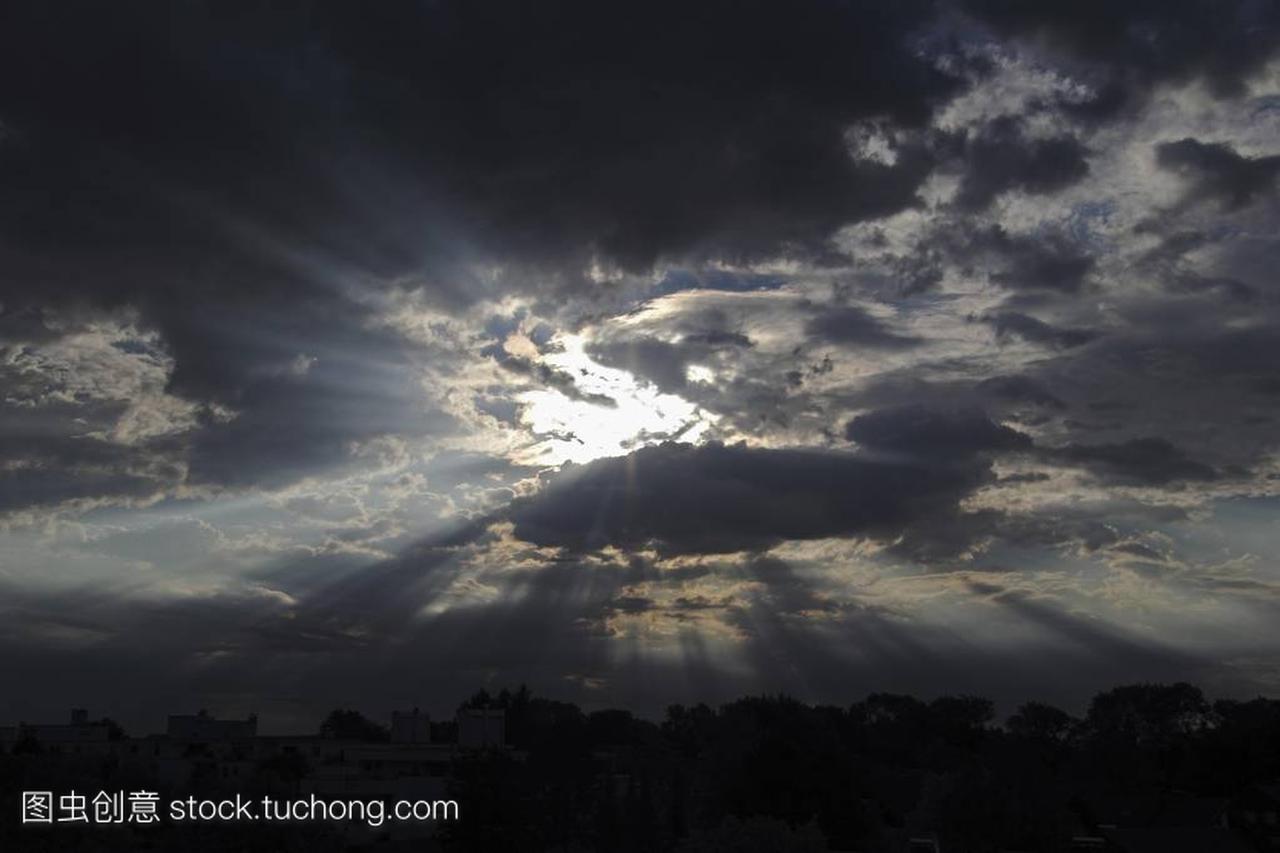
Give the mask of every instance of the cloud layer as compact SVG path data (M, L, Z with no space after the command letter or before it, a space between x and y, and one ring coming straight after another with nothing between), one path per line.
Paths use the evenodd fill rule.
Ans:
M1280 115L1280 22L1274 5L1247 2L766 4L404 2L361 7L325 2L171 7L19 4L0 24L0 581L7 589L0 657L26 668L36 689L0 708L12 717L68 702L58 685L86 680L110 693L109 659L151 676L166 701L250 707L280 700L284 720L336 683L393 702L374 677L413 678L414 691L465 690L496 675L604 698L783 688L828 701L872 689L1009 693L1040 671L1060 671L1063 702L1120 678L1197 677L1223 692L1273 689L1280 677L1270 519L1279 498L1280 312L1276 286Z

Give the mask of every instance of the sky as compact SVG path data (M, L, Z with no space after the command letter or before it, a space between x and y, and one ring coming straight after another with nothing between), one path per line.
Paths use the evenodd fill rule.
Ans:
M1280 692L1280 430L1280 5L1247 1L577 2L185 3L8 3L0 14L0 671L6 673L0 720L60 719L73 704L148 731L176 712L259 713L265 730L307 730L331 707L450 709L473 690L525 683L542 695L658 715L666 705L766 692L843 705L876 691L1039 699L1079 710L1091 694L1122 682L1192 680L1218 697Z

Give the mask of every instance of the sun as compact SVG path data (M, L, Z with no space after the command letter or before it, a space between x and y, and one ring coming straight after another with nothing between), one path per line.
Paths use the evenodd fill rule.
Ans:
M582 336L564 335L557 339L563 350L544 356L542 362L572 375L578 388L586 395L600 395L614 401L613 406L571 398L554 389L539 389L524 392L517 397L524 406L522 424L535 436L536 442L520 454L522 462L537 464L585 463L598 458L624 455L639 447L668 440L696 442L717 418L679 395L661 393L628 372L600 365L585 354Z

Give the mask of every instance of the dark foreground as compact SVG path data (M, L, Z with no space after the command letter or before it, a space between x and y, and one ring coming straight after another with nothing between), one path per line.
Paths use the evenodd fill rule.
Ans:
M131 738L109 721L74 716L71 724L8 728L0 763L0 850L381 851L944 851L1220 851L1280 849L1280 700L1209 701L1191 684L1122 686L1097 695L1082 720L1034 701L999 723L989 700L946 696L929 702L902 695L874 694L847 707L811 706L783 697L746 697L720 708L672 706L659 724L617 709L585 713L573 705L533 696L526 690L477 695L463 704L455 721L430 721L415 712L396 714L389 729L351 710L331 713L314 736L260 737L254 720L222 722L206 715L171 718L167 734ZM403 797L458 803L460 819L408 822L174 823L165 804L188 793L215 799L236 794L285 797ZM83 792L157 791L161 805L157 822L81 822L22 823L22 791Z

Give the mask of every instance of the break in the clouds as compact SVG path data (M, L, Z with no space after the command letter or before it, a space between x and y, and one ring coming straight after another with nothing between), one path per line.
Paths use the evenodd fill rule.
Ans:
M775 688L836 702L871 688L1073 700L1121 678L1198 678L1231 692L1280 684L1274 515L1279 504L1280 308L1275 274L1280 258L1280 13L1269 3L643 3L639 4L453 2L131 5L17 3L0 20L0 657L33 688L0 709L9 718L100 696L127 717L164 700L301 719L333 700L446 702L481 682L522 681L591 700L663 703Z

